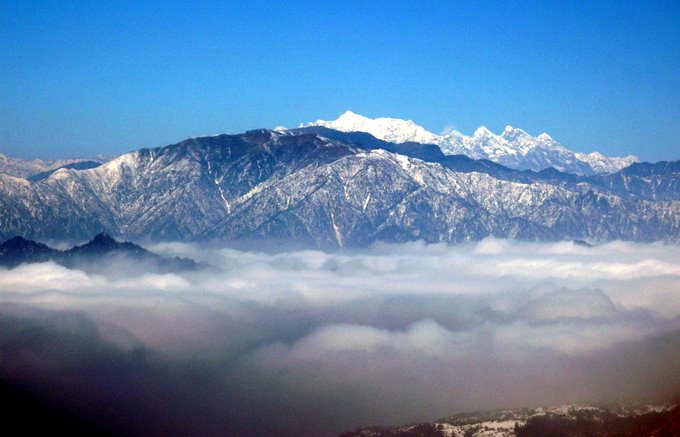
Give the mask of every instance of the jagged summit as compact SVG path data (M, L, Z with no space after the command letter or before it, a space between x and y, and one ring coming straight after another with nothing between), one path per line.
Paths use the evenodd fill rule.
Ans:
M80 246L75 246L83 250L111 250L119 248L126 243L119 243L112 237L107 233L98 233L92 240L85 244Z
M95 235L93 239L88 243L89 246L102 247L115 247L120 244L110 235L105 232L100 232L99 234Z
M371 119L348 110L335 120L331 121L318 120L301 126L322 126L345 132L367 132L380 139L396 143L413 142L436 144L447 154L463 154L475 159L488 159L511 168L523 170L527 169L537 171L552 167L560 171L585 175L599 173L613 173L639 160L636 156L618 157L606 157L596 152L589 154L574 152L562 146L546 133L533 137L524 130L508 125L500 135L494 133L485 126L478 127L470 137L455 130L440 136L430 132L412 121L394 118L381 118Z
M116 240L107 233L103 232L98 234L92 239L90 243L92 244L99 245L112 245L116 243Z
M119 242L112 237L107 233L102 232L98 234L91 240L83 245L75 246L66 252L71 256L99 256L108 254L114 252L124 253L129 256L137 257L150 255L150 252L138 245L128 242Z
M474 137L478 137L487 136L497 137L498 136L494 134L485 126L480 126L480 127L476 129L473 135Z
M507 125L503 131L499 136L509 140L525 138L531 138L531 135L522 129L513 127L514 126Z

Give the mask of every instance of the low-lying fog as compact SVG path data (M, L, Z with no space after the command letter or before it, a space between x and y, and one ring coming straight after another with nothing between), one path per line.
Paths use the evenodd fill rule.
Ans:
M431 420L458 412L501 407L551 405L569 402L605 402L663 400L680 392L680 246L615 242L590 249L570 243L536 244L491 239L457 246L413 244L375 246L365 251L340 254L306 251L272 254L169 244L148 247L157 253L183 256L210 263L215 269L187 273L145 274L146 267L122 260L89 273L46 262L0 271L0 377L27 387L42 396L65 404L84 417L106 423L118 432L163 435L335 435L359 426Z

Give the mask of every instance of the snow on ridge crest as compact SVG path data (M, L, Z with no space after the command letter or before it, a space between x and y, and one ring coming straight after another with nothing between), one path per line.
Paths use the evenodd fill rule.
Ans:
M320 120L300 125L300 127L313 126L322 126L344 132L366 132L380 139L396 143L413 142L437 144L445 154L463 154L475 159L488 159L509 167L522 170L528 169L538 171L551 167L562 171L580 174L590 174L617 171L639 160L636 156L630 155L626 157L607 157L598 152L586 153L575 152L564 147L545 132L535 137L521 129L508 125L500 135L494 133L485 126L480 126L471 137L454 130L438 136L412 121L385 117L372 119L348 110L335 120L330 121Z
M491 136L496 137L498 136L494 134L485 126L480 126L480 127L476 129L472 137Z
M371 119L357 114L348 110L337 119L333 121L318 120L310 123L300 125L300 127L313 126L322 126L345 132L366 132L371 134L377 138L392 142L399 143L407 142L411 141L423 143L433 143L437 140L438 136L426 130L412 121L394 118L381 118Z

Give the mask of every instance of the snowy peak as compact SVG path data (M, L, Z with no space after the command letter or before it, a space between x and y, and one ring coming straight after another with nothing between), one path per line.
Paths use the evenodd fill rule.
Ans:
M514 127L510 125L506 125L506 126L501 135L501 136L505 137L518 134L525 134L527 133L522 130Z
M487 127L483 126L477 128L472 136L477 137L483 137L487 136L496 137Z
M359 125L368 123L372 121L371 119L355 113L349 110L345 111L335 122L337 123L349 125Z
M348 110L335 120L331 121L319 120L299 126L321 126L344 132L367 132L379 139L395 143L415 142L438 145L445 154L462 154L475 159L487 159L515 169L539 171L551 167L561 171L578 174L611 173L619 170L639 160L636 156L620 157L606 157L597 152L588 154L575 152L564 147L545 132L535 137L521 129L508 125L499 136L484 126L477 128L471 137L454 130L442 135L432 133L412 121L394 118L381 118L371 119Z
M366 132L382 140L398 143L408 142L435 143L438 136L429 132L422 127L410 120L406 120L393 118L381 118L371 119L348 110L335 120L331 121L320 120L310 123L300 125L300 127L315 126L323 126L332 129L344 132Z
M633 155L629 155L625 157L607 157L598 152L593 152L588 154L580 153L576 153L575 156L580 160L589 164L594 171L600 173L613 173L624 168L629 166L634 163L640 161L638 157Z
M533 138L525 131L521 129L513 127L509 125L505 127L505 128L500 137L508 141L519 140L525 140Z

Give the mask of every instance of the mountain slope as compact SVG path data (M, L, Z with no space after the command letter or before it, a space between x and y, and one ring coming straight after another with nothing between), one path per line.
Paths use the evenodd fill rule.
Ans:
M667 188L656 194L645 188L649 175L626 174L626 186L599 176L585 178L552 171L538 172L512 170L489 161L444 155L435 146L419 145L414 147L384 142L366 134L347 134L319 127L282 131L255 130L239 135L224 135L191 139L166 147L133 151L98 167L84 170L62 169L37 183L0 174L0 209L10 212L0 217L0 236L7 238L19 234L42 239L78 239L104 231L130 239L169 240L223 239L228 240L274 239L318 247L362 246L378 240L401 241L456 242L490 236L540 240L595 240L678 241L680 226L680 193L673 165L654 174ZM629 190L625 186L643 187Z
M467 136L455 131L442 135L437 135L427 131L413 122L394 118L382 118L372 119L347 111L334 121L318 120L300 127L321 126L345 132L367 132L380 139L397 143L414 142L439 145L445 154L462 154L475 159L487 159L514 169L539 171L551 167L564 172L586 175L598 173L609 173L617 171L637 161L637 157L631 155L623 158L613 157L606 157L597 152L587 154L574 152L565 148L545 133L534 137L522 130L508 125L500 135L496 135L483 126L476 130L472 136Z

